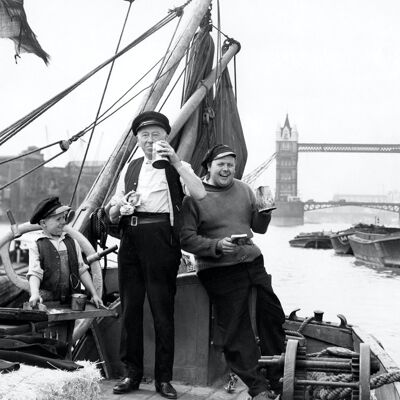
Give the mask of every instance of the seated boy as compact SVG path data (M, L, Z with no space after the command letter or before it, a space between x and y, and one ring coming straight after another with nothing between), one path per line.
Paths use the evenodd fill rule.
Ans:
M29 266L27 276L30 288L30 296L29 303L33 308L39 302L46 300L59 301L63 303L69 302L71 293L80 292L81 282L92 296L92 300L97 308L103 304L95 289L87 266L83 261L80 247L77 241L62 230L66 224L66 217L70 207L61 204L58 197L51 197L43 200L37 205L30 220L30 224L39 224L42 230L29 248Z

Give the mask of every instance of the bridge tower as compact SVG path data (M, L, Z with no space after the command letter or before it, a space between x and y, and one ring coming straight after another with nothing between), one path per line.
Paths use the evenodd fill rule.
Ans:
M274 214L273 223L277 225L296 225L304 223L304 210L303 203L299 200L297 191L298 177L298 133L296 127L290 125L288 115L286 115L286 119L283 127L278 127L276 134L276 180L275 201L277 206L277 210Z
M290 126L288 115L286 115L286 119L283 127L278 127L276 134L276 190L275 199L278 201L288 201L296 197L297 197L297 175L298 153L298 133L295 127Z

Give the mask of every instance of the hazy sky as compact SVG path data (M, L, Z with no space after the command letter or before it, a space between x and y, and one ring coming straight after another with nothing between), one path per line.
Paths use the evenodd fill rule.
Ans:
M246 172L252 171L275 151L275 133L278 125L283 125L287 112L291 123L297 126L300 142L375 143L399 143L400 113L396 111L400 103L400 3L396 0L279 0L253 0L246 2L235 0L220 0L222 31L240 42L243 47L237 57L238 103L249 154ZM51 56L50 66L46 67L42 60L27 53L15 65L13 44L10 40L0 39L0 129L4 128L71 84L114 53L129 2L120 0L25 0L25 7L30 25L42 46ZM400 155L315 154L299 153L299 191L302 198L329 199L336 193L383 193L399 189L397 173L400 168ZM106 70L33 124L15 139L2 146L0 154L13 154L26 148L28 144L42 145L48 142L69 137L85 127L95 116L106 76ZM109 104L155 62L166 47L175 21L169 28L117 61L105 104ZM184 3L170 0L135 0L122 45L127 44L165 15L168 9ZM133 104L97 128L91 158L106 159L137 106ZM59 164L79 158L84 149L83 143L73 145L69 153L59 160ZM274 187L275 168L273 164L258 182ZM214 6L214 24L217 24L217 2ZM173 121L174 111L168 110Z

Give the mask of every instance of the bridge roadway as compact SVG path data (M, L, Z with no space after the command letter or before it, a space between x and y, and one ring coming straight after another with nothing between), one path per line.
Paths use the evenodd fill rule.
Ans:
M366 202L342 201L330 201L322 202L308 201L303 203L304 205L304 211L310 211L323 209L337 207L354 206L378 209L386 211L393 212L400 214L400 203L388 203Z
M350 143L346 144L334 143L298 143L298 152L340 152L363 153L400 153L400 144L364 144Z

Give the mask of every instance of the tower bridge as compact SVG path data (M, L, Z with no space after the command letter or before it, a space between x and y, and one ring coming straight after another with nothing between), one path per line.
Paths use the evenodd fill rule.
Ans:
M303 203L303 208L304 212L309 211L318 210L336 207L355 206L376 209L392 212L400 214L400 203L370 202L366 202L344 201L330 201L322 202L308 201Z
M385 154L400 153L400 144L371 144L349 143L298 143L298 133L296 127L290 125L288 115L286 115L286 119L283 127L278 128L276 134L276 151L273 156L276 160L276 189L275 198L277 209L274 213L274 224L281 225L298 225L304 223L304 212L320 209L327 208L349 206L356 206L372 208L394 212L400 214L400 205L395 203L350 202L345 202L341 201L337 202L332 201L324 202L307 202L303 203L298 197L298 153L303 152L368 153L380 153ZM248 177L249 180L260 174L260 171L254 171L258 173Z

